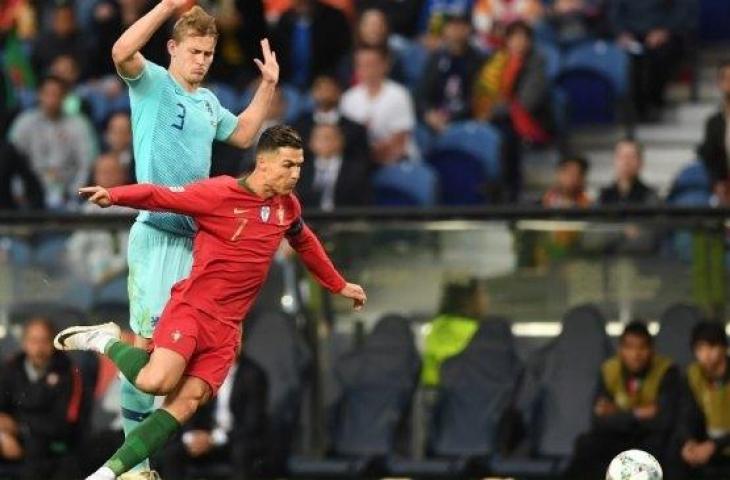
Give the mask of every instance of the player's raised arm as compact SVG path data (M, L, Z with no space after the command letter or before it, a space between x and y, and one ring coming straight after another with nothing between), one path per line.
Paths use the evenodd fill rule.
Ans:
M241 148L246 148L250 146L254 138L261 128L273 96L279 77L279 66L276 59L276 54L271 50L268 39L261 40L263 60L257 59L253 60L261 72L261 80L258 88L249 106L239 115L236 129L226 141Z
M129 27L114 44L112 50L112 57L118 73L124 78L131 79L138 77L144 68L144 58L140 51L158 29L181 7L186 4L186 0L162 0L159 4Z
M315 277L320 284L332 292L353 300L355 309L359 310L363 308L367 299L364 289L359 285L347 282L336 269L316 235L312 231L300 217L292 226L287 234L289 243L299 254L306 267Z
M129 185L107 189L99 186L86 187L79 189L79 194L88 198L89 202L94 203L104 208L114 205L124 206L144 210L163 211L195 216L203 215L212 211L221 197L219 195L221 183L220 178L198 182L182 187L171 187L148 184L139 184Z

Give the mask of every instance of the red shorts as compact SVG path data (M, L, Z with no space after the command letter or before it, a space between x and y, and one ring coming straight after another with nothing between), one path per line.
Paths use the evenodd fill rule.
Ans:
M171 300L166 306L158 324L154 331L152 340L153 348L163 348L174 351L185 358L187 365L184 375L192 376L202 379L211 387L214 396L225 379L236 358L241 339L241 326L222 323L204 312L188 304Z

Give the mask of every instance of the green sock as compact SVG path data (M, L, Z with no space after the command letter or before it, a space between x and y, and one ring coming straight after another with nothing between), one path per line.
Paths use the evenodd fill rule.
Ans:
M123 444L105 464L111 470L118 476L126 472L161 449L166 442L180 427L180 423L169 413L162 408L155 411L127 436Z
M133 384L142 368L149 362L150 356L145 350L131 346L120 341L113 341L105 347L105 353L114 363L123 375Z

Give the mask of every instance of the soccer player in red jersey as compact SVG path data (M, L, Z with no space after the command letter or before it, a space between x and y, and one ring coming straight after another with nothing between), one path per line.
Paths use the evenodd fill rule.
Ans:
M59 333L55 340L56 348L64 350L92 350L106 355L114 362L125 377L142 391L166 396L163 405L140 424L105 465L86 480L112 480L161 448L166 441L198 408L212 397L223 382L239 348L242 322L261 289L273 257L284 237L300 255L307 268L326 289L353 300L355 309L362 308L367 298L362 287L345 281L335 268L317 238L301 219L301 206L292 192L298 180L303 159L302 140L291 127L280 125L267 129L258 141L255 170L244 178L222 176L179 187L165 187L148 184L132 185L108 189L96 186L81 189L80 193L99 206L121 205L145 210L168 211L192 216L198 224L198 231L194 239L193 266L190 276L175 285L152 339L153 347L151 352L125 344L119 340L119 327L112 323L93 326L71 327Z

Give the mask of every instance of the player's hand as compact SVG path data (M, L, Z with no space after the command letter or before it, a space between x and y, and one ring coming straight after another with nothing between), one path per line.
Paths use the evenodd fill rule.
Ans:
M79 189L79 195L87 198L90 203L93 203L103 208L108 207L112 205L111 198L109 192L105 188L98 186L91 187L84 187Z
M254 61L261 72L262 80L269 83L276 84L279 78L279 66L276 59L276 53L271 50L268 39L263 39L261 42L261 46L263 53L263 62L257 58Z
M354 310L362 310L367 300L367 298L364 289L360 285L349 283L347 283L345 287L339 292L339 294L354 301Z

